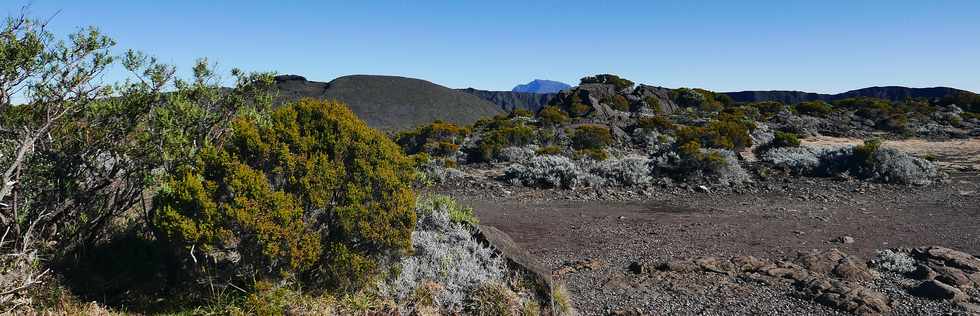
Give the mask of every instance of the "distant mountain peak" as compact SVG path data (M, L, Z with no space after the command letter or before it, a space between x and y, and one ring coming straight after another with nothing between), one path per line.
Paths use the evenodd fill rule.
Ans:
M512 89L512 92L519 92L542 93L556 93L568 88L572 87L568 84L556 81L540 79L535 79L528 83L519 85Z

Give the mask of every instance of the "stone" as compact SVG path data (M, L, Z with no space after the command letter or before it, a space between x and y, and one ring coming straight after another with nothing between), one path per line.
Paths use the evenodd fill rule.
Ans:
M935 279L944 283L957 287L970 286L973 282L962 270L955 268L943 266L939 266L932 269L938 274Z
M960 302L956 305L961 308L971 315L980 315L980 304L978 304L967 302Z
M915 296L933 299L960 301L966 298L965 294L957 288L936 280L928 280L922 282L918 285L910 290L910 294Z
M664 271L670 271L674 272L687 273L694 272L700 270L697 265L689 261L669 261L671 262L666 262L659 265L657 269Z
M832 280L825 277L814 277L804 281L797 282L797 286L807 295L814 299L818 303L859 315L876 315L887 314L891 312L890 302L885 295L851 282Z
M853 237L849 236L843 236L838 239L838 240L840 243L847 244L852 244L856 241L855 240Z
M870 281L874 279L874 277L870 272L866 264L860 261L854 260L849 257L845 257L838 262L837 266L833 269L832 274L844 280L851 281Z
M766 261L752 256L738 256L731 259L731 263L734 265L734 269L744 272L757 271L770 264Z
M950 266L973 272L980 272L980 259L977 258L967 253L962 252L943 247L936 246L917 248L912 253L927 260L935 261L939 261L943 263L943 265Z
M910 273L911 277L917 280L930 280L934 279L938 274L932 269L926 265L919 264L914 271Z

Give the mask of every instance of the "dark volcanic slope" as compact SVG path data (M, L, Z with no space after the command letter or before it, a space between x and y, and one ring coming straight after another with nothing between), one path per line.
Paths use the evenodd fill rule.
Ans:
M479 90L471 88L458 90L460 91L471 94L498 105L505 111L511 111L518 108L530 110L535 112L547 105L549 101L555 97L556 93L548 93L544 94L538 93L503 91L493 91Z
M923 88L913 88L894 86L888 86L886 87L871 87L838 94L824 94L810 93L798 91L752 91L730 92L725 93L738 102L779 101L788 104L793 104L808 101L820 100L829 101L853 97L872 97L896 101L905 100L907 97L932 99L967 91L945 87Z
M389 131L399 131L440 120L462 124L470 124L481 118L503 113L499 106L475 96L422 80L392 76L356 75L340 77L328 83L309 81L299 76L285 75L276 77L280 101L296 100L301 98L334 99L346 103L356 115L372 127Z

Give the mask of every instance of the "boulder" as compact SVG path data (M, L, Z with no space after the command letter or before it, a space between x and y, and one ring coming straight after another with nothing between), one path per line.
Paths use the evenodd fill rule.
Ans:
M820 304L847 311L859 315L878 315L887 314L891 312L890 302L886 296L882 294L852 282L835 280L822 276L815 276L796 283L797 287L806 295L810 297Z
M918 259L928 261L934 265L942 265L949 266L961 269L971 273L980 272L980 259L970 254L964 252L958 251L943 247L935 246L913 249L912 254Z
M915 296L933 299L960 301L966 299L966 295L957 288L936 280L928 280L922 282L918 285L910 290L910 294Z

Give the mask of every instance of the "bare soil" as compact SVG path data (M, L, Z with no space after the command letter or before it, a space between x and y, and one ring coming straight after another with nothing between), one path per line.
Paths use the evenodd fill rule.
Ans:
M589 192L571 192L567 190L534 190L498 185L477 185L478 189L442 188L443 192L453 195L474 208L482 224L495 226L508 234L546 266L556 271L579 262L598 262L594 268L582 269L563 275L577 308L584 315L599 315L625 311L642 314L837 314L841 312L795 296L788 289L766 286L719 276L703 275L664 280L651 280L633 276L627 271L631 263L706 256L724 257L746 255L775 260L790 258L802 251L835 249L867 259L881 249L938 245L980 255L980 173L971 168L962 168L980 158L980 140L939 143L912 141L889 142L885 144L918 154L933 154L940 158L950 175L944 182L926 187L914 187L872 184L859 181L827 178L797 178L771 179L752 190L719 192L707 192L690 188L656 190L648 192L630 192L620 201L590 198ZM951 304L908 297L901 290L885 290L893 299L895 314L926 314L963 312ZM858 142L844 139L810 140L816 144L838 145ZM842 243L843 236L853 237L854 243Z

